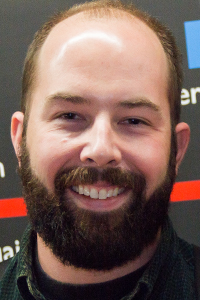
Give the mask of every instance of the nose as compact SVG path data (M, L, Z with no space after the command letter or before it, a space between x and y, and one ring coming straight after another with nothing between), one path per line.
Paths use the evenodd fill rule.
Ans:
M117 143L117 139L116 134L113 129L109 121L104 118L100 118L96 120L91 128L87 133L85 137L86 138L85 143L80 155L80 160L85 163L93 164L94 166L103 167L108 165L113 166L118 165L121 160L121 152Z

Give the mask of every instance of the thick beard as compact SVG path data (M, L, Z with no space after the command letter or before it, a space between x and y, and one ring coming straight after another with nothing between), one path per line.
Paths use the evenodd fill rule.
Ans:
M168 213L169 200L175 177L175 168L176 144L173 136L171 153L167 173L164 181L151 196L148 200L145 196L146 192L145 178L141 175L133 174L129 172L114 168L104 170L103 173L94 168L74 168L67 170L63 173L56 176L55 183L55 193L49 193L42 183L33 173L30 164L29 154L26 145L26 141L24 136L21 148L21 167L19 170L23 185L23 194L27 207L29 218L33 228L39 235L57 258L65 265L72 265L78 268L98 270L109 270L123 265L129 261L133 260L139 256L144 248L153 243L157 235L159 229L165 221ZM84 184L90 184L96 182L100 177L114 185L119 185L128 187L132 189L132 195L123 206L111 212L95 212L83 209L77 207L73 200L63 194L65 189L73 185Z

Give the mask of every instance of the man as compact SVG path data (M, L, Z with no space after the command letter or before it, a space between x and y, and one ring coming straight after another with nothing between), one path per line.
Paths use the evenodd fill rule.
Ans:
M19 163L19 170L23 185L23 192L31 224L26 231L21 244L21 249L8 268L1 283L1 299L186 299L196 299L193 247L177 237L167 216L170 195L177 172L188 145L190 132L187 124L179 122L180 110L180 95L182 78L179 53L171 33L156 20L133 7L127 7L118 2L94 2L81 5L55 16L40 29L30 47L25 62L22 93L22 111L14 113L12 118L11 133L13 143Z

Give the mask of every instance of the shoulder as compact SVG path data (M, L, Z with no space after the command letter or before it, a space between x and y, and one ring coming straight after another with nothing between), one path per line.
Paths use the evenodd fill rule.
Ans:
M194 246L185 241L177 236L177 235L173 228L172 224L169 220L165 225L162 232L161 241L158 251L157 260L160 265L157 281L155 288L155 295L160 296L156 299L169 300L167 299L173 300L177 299L186 300L192 300L196 299L195 274Z
M177 238L177 245L176 243L177 250L176 255L173 257L171 266L168 278L166 282L168 293L170 290L174 290L174 294L179 293L179 299L196 299L196 294L195 273L195 269L194 250L194 246L179 238ZM165 298L168 299L177 299L170 296L173 298ZM169 259L168 262L170 265Z
M0 285L0 300L21 300L23 299L20 294L18 287L18 286L21 281L21 279L26 282L26 279L31 272L32 256L32 252L34 247L35 239L34 235L30 226L31 225L28 225L24 233L21 243L21 248L19 252L12 258L2 278Z
M176 277L172 279L182 282L183 286L188 283L192 284L194 282L195 276L195 268L194 251L194 247L193 245L178 237L177 238L176 244L175 248L176 248L173 259L172 275L172 276Z
M168 219L163 230L162 235L161 246L165 248L164 254L165 260L169 265L173 266L173 269L178 270L184 268L192 273L194 273L194 245L191 244L179 237L173 227L173 225L170 219Z
M194 270L194 262L195 264L194 257L194 248L197 247L193 245L180 238L178 238L178 252L177 257L180 258L183 263L193 270Z
M11 260L11 261L6 270L0 283L0 300L14 300L12 299L20 300L22 299L18 291L17 284L17 270L18 258L19 254L16 254Z

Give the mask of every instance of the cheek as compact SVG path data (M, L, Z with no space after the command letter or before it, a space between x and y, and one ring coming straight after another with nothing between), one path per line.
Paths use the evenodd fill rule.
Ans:
M55 176L62 168L71 166L77 159L78 155L76 149L70 140L70 139L60 137L57 135L45 133L46 134L37 134L37 136L33 136L27 141L28 149L29 149L31 166L34 172L40 179L47 188L54 189L54 182Z
M164 139L162 140L156 140L150 139L149 142L135 146L130 149L131 156L130 153L127 157L127 161L130 169L131 167L131 171L139 172L145 176L147 185L147 194L150 195L163 181L165 177L167 172L170 154L170 143L166 143ZM169 142L169 137L165 139Z

